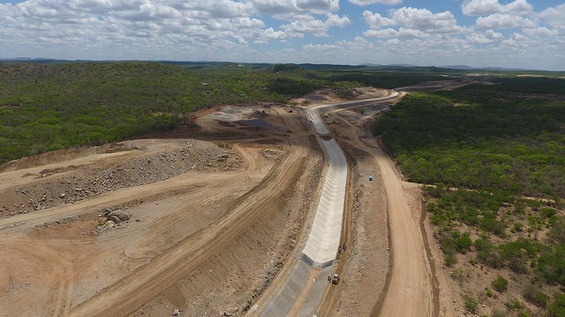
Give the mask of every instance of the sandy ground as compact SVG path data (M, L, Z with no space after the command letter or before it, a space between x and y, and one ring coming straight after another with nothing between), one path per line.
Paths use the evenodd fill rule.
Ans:
M261 294L268 291L275 276L286 267L308 230L312 200L315 196L324 167L322 154L300 107L264 106L260 107L207 109L195 114L195 122L205 128L182 131L149 139L134 140L101 147L59 151L6 164L0 171L0 286L1 316L170 316L178 309L183 316L242 316ZM341 284L327 290L323 316L429 316L454 316L449 285L443 270L435 268L439 251L424 225L418 187L402 182L391 161L365 129L365 121L383 107L377 105L362 112L336 113L327 118L353 164L349 186L348 209L342 239L349 248L340 254L338 265L343 275ZM103 212L116 209L122 209L132 217L124 223L108 224ZM383 90L364 89L364 98L383 95ZM312 102L332 101L331 95L322 94Z

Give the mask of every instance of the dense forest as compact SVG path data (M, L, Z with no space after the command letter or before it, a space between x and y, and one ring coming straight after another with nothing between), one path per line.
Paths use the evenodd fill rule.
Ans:
M0 164L15 159L52 150L84 145L94 145L127 139L153 132L171 130L186 122L187 114L196 109L223 104L245 104L261 102L283 103L294 97L301 96L320 88L339 88L347 96L347 89L358 86L373 85L392 88L396 85L412 84L425 79L441 79L441 73L415 74L407 71L395 73L390 69L353 68L354 72L338 66L325 65L322 70L311 69L314 65L284 65L216 63L104 62L33 63L0 63L0 160Z
M490 78L483 83L466 86L452 91L441 91L410 94L374 123L374 133L379 135L409 180L423 184L428 201L427 208L445 257L444 264L452 268L453 276L463 284L468 275L465 263L458 263L464 258L481 272L484 266L499 272L510 271L511 281L499 275L482 293L470 293L465 296L465 306L470 313L476 311L477 300L504 294L510 286L521 289L521 297L530 304L538 307L539 311L528 310L519 298L510 299L505 304L509 311L493 311L493 316L538 316L541 312L548 316L565 316L565 296L561 291L565 286L565 218L562 211L565 205L565 80L554 78L533 78L500 77Z

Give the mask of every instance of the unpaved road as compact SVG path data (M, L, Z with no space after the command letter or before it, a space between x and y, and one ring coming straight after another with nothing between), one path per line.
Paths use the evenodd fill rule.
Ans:
M390 279L379 314L381 316L433 316L433 280L424 243L424 237L420 229L421 209L416 197L410 197L392 161L377 144L374 139L367 139L361 143L359 135L348 133L351 145L370 154L379 167L381 182L385 191L390 231L391 248L390 253L392 265L390 273Z
M291 263L305 240L311 223L311 201L321 184L323 156L302 108L264 107L266 113L258 113L254 107L242 112L247 120L254 114L273 128L261 128L213 119L233 114L233 110L212 118L207 115L222 109L209 109L196 114L196 123L205 124L206 130L178 131L160 138L127 141L118 146L55 152L9 164L0 174L0 288L1 316L168 316L177 308L185 316L218 316L223 313L239 317L253 306L261 293L279 283L275 276ZM404 186L389 159L365 133L356 117L331 116L344 124L333 126L337 139L347 145L349 154L358 152L346 204L351 207L346 219L343 240L350 248L339 256L337 269L343 273L343 282L326 294L326 316L368 316L382 305L382 316L431 316L433 309L429 263L421 240L419 198L413 188ZM100 214L105 209L123 209L132 216L130 221L111 227ZM377 182L367 183L367 174L381 175ZM380 97L381 92L371 92L365 98ZM390 240L392 259L390 263L387 249ZM381 296L388 284L388 297ZM388 216L391 230L387 235ZM342 312L335 312L339 302ZM395 264L389 274L389 263Z
M422 220L423 215L420 192L416 184L404 182L390 157L383 150L377 139L371 136L367 130L370 117L351 119L351 114L340 116L340 110L333 112L328 121L339 122L333 125L333 130L337 137L346 147L361 151L369 155L371 161L378 166L378 176L373 180L383 186L384 193L380 197L384 199L388 217L390 246L390 267L387 283L383 288L379 301L372 310L371 316L453 316L456 312L450 299L448 288L445 284L441 294L438 280L445 281L445 276L436 276L442 274L435 266L435 261L430 262L432 255L429 248L438 248L434 241L428 241ZM367 156L355 159L360 166L366 165ZM326 309L327 315L338 315L330 311ZM331 295L326 301L325 305L330 305ZM365 173L365 177L376 174Z

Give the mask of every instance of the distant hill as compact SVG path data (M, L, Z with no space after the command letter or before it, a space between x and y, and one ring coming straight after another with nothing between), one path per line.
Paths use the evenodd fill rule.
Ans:
M25 62L46 63L53 63L72 62L77 62L79 61L74 61L59 59L39 58L19 57L15 58L0 58L0 62Z
M476 68L470 66L464 65L450 65L448 66L443 66L443 68L455 69L462 70L472 70Z
M289 63L284 63L287 65L295 65L306 69L317 70L349 70L378 69L383 70L389 68L402 68L420 70L433 70L446 69L468 71L525 71L528 69L518 68L492 67L476 67L465 65L428 66L421 66L410 64L401 63L397 64L383 64L367 63L356 65L332 64L323 64L301 63L297 64ZM250 68L266 68L279 63L242 63L214 61L185 61L163 60L151 60L154 62L169 64L182 65L190 67L197 67L213 65L233 64L238 65L245 65ZM18 58L0 58L0 62L25 62L48 63L81 62L86 62L90 60L71 60L44 58L16 57ZM117 60L100 60L94 62L120 62Z

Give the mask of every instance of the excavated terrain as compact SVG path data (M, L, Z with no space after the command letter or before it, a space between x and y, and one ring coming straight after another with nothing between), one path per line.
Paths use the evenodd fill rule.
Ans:
M323 93L293 102L294 106L219 107L194 113L193 120L199 128L182 128L169 134L99 146L57 151L6 163L0 169L0 316L243 316L272 284L274 278L296 253L307 234L325 165L323 154L301 108L315 102L332 102L331 94ZM350 247L338 257L343 283L328 292L325 302L327 316L375 316L383 301L390 277L390 226L385 192L376 158L381 152L370 152L369 147L378 147L366 132L364 122L383 106L366 107L363 117L353 112L332 115L327 121L344 146L352 163L352 180L349 184L348 209L342 238ZM419 225L420 203L417 190L407 201ZM359 98L381 97L385 92L373 89L359 89ZM367 182L368 175L375 176L375 182Z

